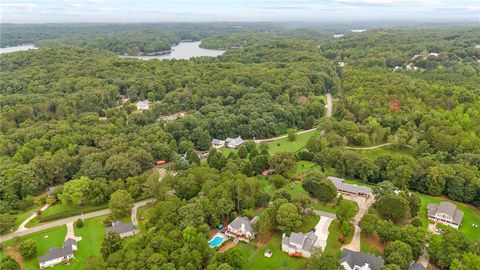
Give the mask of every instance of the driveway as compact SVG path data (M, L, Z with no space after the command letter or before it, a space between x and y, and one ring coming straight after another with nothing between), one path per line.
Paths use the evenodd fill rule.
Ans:
M31 220L37 216L37 211L36 211L29 217L20 224L17 230L18 231L22 231L26 229L25 225ZM49 204L45 204L40 210L42 212L46 210L50 205Z
M322 251L325 250L329 233L329 227L333 219L329 217L322 216L321 215L320 220L316 226L315 227L315 234L318 238L316 242L315 243L315 247L318 247L322 249Z
M332 101L332 97L330 93L328 93L326 94L326 98L327 104L326 102L325 108L327 109L326 116L327 117L331 117L332 115L332 108L333 106Z
M359 226L358 225L360 221L369 208L374 202L375 201L373 195L371 195L367 200L363 197L353 196L348 196L344 195L344 198L357 202L359 209L357 213L354 217L352 223L354 226L354 234L352 240L349 244L343 246L343 248L359 252L360 250L360 242L361 230Z

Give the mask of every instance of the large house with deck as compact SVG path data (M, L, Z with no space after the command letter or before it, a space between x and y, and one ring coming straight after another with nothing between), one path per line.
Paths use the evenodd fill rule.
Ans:
M233 220L227 227L227 231L225 232L225 236L226 235L233 238L237 238L245 242L248 242L255 237L255 233L253 229L254 226L258 220L258 216L256 216L250 220L248 218L244 217L238 217Z
M298 233L292 232L289 237L285 235L287 234L283 234L282 239L282 251L287 252L289 256L310 258L311 252L318 238L314 232L309 232L305 234L303 233Z
M435 222L441 223L447 225L456 229L458 229L461 224L463 217L464 213L456 208L455 204L448 202L442 202L438 204L429 204L427 207L428 212L427 214L429 219Z

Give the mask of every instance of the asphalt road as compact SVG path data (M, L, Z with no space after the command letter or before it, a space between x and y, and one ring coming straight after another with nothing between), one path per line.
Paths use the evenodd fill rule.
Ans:
M78 219L82 218L82 215L78 215L76 216L70 217L43 224L35 227L29 228L24 228L23 230L0 236L0 243L9 240L13 238L30 234L59 226L65 225L65 224L77 221ZM136 217L136 212L137 214L138 207L143 206L154 199L149 199L141 201L134 203L132 210L132 222L134 225L138 224ZM83 218L86 219L110 214L111 213L110 209L105 209L97 211L83 214ZM135 222L133 216L135 212Z

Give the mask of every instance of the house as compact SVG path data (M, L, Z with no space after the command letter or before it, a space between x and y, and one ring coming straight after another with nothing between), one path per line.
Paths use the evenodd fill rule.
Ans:
M77 241L72 238L67 238L63 245L60 249L56 247L51 248L45 255L39 257L38 260L40 269L43 269L47 267L52 267L55 265L62 263L67 263L73 259L74 259L74 251L77 250Z
M220 148L224 146L225 146L225 141L217 139L212 139L211 144L213 145L211 146L218 149Z
M464 213L456 208L455 204L448 202L442 202L438 204L429 204L427 207L427 214L429 219L435 222L438 222L452 227L456 229L460 226L463 218Z
M345 270L375 270L379 269L384 266L384 260L382 257L364 253L360 252L353 251L348 249L343 249L342 254L340 259L340 263Z
M121 238L123 238L135 235L137 232L134 228L133 224L131 223L124 223L120 221L115 221L117 222L112 223L112 226L105 229L105 233L108 235L110 232L114 232L118 233Z
M361 33L367 31L366 29L352 29L351 32L354 33Z
M248 242L253 238L255 237L255 233L253 229L254 226L258 220L258 216L256 216L250 220L248 218L244 217L238 217L233 220L227 227L227 231L224 234L230 237L237 238L243 241Z
M226 146L230 148L236 148L242 145L244 142L240 136L236 138L227 138L225 141Z
M345 66L345 63L343 62L337 62L338 66L343 67Z
M149 108L149 104L148 100L142 100L144 101L140 101L136 103L136 106L137 110L148 110Z
M275 169L271 168L273 169L267 169L262 172L263 177L264 176L267 176L274 173L275 171Z
M163 165L167 163L167 161L165 160L157 160L156 163L158 165Z
M335 34L334 33L333 38L339 38L344 37L344 34Z
M287 234L283 234L282 239L282 251L287 252L289 256L302 257L308 258L311 256L311 252L314 246L314 245L318 238L314 232L309 232L305 234L292 232L289 237L285 235Z
M440 54L436 53L432 53L434 52L430 53L427 55L436 57Z
M343 194L348 195L367 197L367 198L371 195L372 191L369 187L363 186L359 186L351 184L344 183L344 179L336 177L330 176L327 177L336 187L338 191L339 192Z

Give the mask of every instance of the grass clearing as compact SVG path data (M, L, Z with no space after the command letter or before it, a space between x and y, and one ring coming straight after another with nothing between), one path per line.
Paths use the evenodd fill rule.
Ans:
M400 148L390 145L386 146L373 149L348 149L351 151L356 151L366 155L370 160L375 160L379 157L381 156L390 155L398 157L405 156L411 156L410 149L408 148Z
M332 254L339 255L341 252L341 248L343 244L339 241L340 233L340 222L337 220L333 220L329 228L329 235L327 240L327 244L325 248L325 252Z
M480 240L480 228L474 228L471 224L476 224L480 225L480 210L470 205L454 201L451 200L445 197L434 197L424 194L420 194L421 204L419 215L418 215L422 222L423 227L427 228L428 224L433 223L427 217L427 208L428 204L433 203L437 203L445 201L448 201L456 205L458 209L464 212L462 223L459 229L468 239L473 240Z
M295 172L295 176L299 176L304 173L312 169L313 168L319 166L315 163L310 161L303 161L303 160L297 162Z
M297 133L296 140L292 142L288 140L288 137L275 140L267 143L270 155L273 155L279 152L291 152L293 153L298 151L304 148L311 137L318 134L319 133L315 130L311 131L300 134Z

